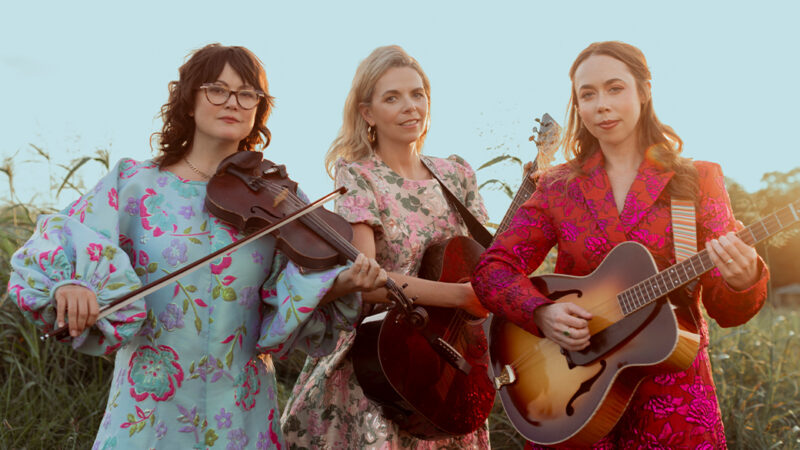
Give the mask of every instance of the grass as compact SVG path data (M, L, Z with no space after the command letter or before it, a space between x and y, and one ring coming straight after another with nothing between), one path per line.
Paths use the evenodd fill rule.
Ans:
M0 448L81 449L90 447L102 417L113 367L110 359L90 357L76 353L65 345L52 342L41 342L32 326L25 321L12 301L5 299L0 304L0 428ZM800 345L796 330L800 329L800 312L786 309L778 310L766 307L758 316L742 327L724 330L711 323L711 357L729 448L764 448L788 449L800 447ZM519 449L523 443L496 402L490 421L492 446L496 449ZM303 355L297 353L287 360L276 362L282 402L287 397L296 376L302 366Z

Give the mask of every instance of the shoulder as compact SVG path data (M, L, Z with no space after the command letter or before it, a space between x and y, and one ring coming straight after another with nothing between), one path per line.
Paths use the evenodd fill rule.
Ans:
M567 183L572 184L577 183L577 177L571 177L573 170L570 164L564 163L545 169L539 176L537 180L537 189L557 189L562 190Z
M129 158L121 158L115 165L109 173L115 175L118 179L123 180L149 175L157 174L160 172L159 167L156 163L151 160L139 161Z
M698 161L694 160L693 163L698 172L699 177L700 175L701 181L704 177L711 176L722 176L722 171L721 166L717 163L705 161Z
M443 176L451 175L455 175L459 178L469 178L475 176L475 172L467 161L459 155L453 154L445 158L441 158L427 155L421 156L424 158Z
M354 177L360 176L365 178L369 178L369 174L373 173L376 169L376 161L372 158L351 161L347 161L343 158L339 157L334 164L334 172L337 177L343 174L349 174Z

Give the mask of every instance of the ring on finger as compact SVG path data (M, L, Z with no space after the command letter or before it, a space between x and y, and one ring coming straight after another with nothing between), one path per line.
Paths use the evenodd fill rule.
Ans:
M570 337L568 336L570 336L570 332L569 331L565 329L563 332L564 336Z
M734 262L734 259L732 258L730 258L726 261L725 262L726 264L730 264Z

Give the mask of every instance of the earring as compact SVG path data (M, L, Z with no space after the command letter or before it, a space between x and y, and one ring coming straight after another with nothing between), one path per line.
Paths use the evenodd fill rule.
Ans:
M377 139L376 130L372 125L368 125L367 133L367 137L370 144L374 144L375 143Z

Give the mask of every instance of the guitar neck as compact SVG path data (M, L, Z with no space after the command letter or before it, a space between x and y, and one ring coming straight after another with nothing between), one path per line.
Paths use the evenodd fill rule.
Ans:
M675 291L706 272L712 269L714 265L707 250L702 250L694 255L640 282L617 295L617 299L623 312L626 316L638 310L657 299ZM755 245L793 225L800 222L800 201L796 201L748 227L743 229L736 234L742 241L751 246Z
M510 223L520 206L530 197L535 190L536 186L534 182L530 179L530 175L535 172L537 165L535 161L530 170L526 171L523 177L523 181L514 198L510 206L500 224L495 235L496 236L505 231L510 225Z

